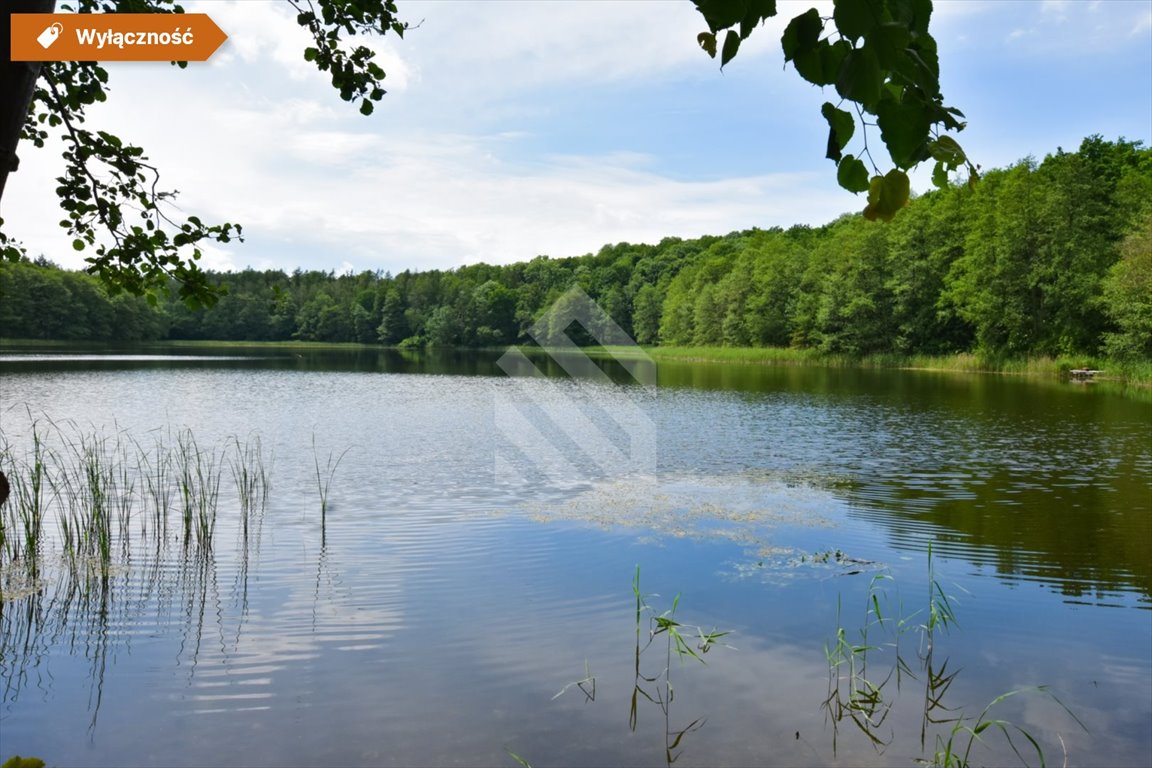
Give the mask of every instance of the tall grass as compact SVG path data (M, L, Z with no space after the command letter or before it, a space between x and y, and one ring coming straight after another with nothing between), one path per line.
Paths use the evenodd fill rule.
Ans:
M167 520L173 507L173 500L172 455L163 442L162 433L154 433L152 449L145 448L137 441L133 440L136 451L136 464L141 482L141 498L145 513L142 526L142 533L146 538L150 531L156 540L162 540L168 536Z
M35 588L47 552L59 553L67 567L78 572L94 570L105 574L113 562L126 557L135 535L161 549L172 536L190 553L211 553L221 500L222 475L229 471L236 487L227 501L239 511L239 524L246 541L250 517L263 511L270 489L270 472L259 436L244 441L237 437L209 446L201 445L190 429L152 432L150 441L142 442L119 429L108 435L97 429L84 429L73 423L30 418L30 424L19 451L6 435L0 434L0 466L13 486L9 500L0 507L0 597L11 597Z
M211 550L216 521L221 474L221 458L215 447L207 450L201 448L190 430L185 429L179 433L174 455L175 469L180 495L180 505L184 547L195 546L203 550Z
M238 437L234 436L231 444L233 449L228 459L228 464L235 486L240 509L243 542L248 542L251 517L264 511L270 486L269 468L265 468L263 448L259 436L253 436L248 443L242 443Z

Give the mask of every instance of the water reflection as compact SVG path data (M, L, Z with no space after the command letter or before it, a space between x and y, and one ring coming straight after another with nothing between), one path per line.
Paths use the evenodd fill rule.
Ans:
M61 744L61 763L105 762L125 749L135 763L204 761L221 750L281 763L446 763L467 755L482 763L508 763L503 744L533 762L862 764L905 761L849 722L859 712L882 742L931 745L932 732L946 732L953 700L969 708L1019 684L1052 683L1072 691L1093 735L1071 734L1045 704L1009 702L1008 718L1038 732L1050 759L1062 733L1072 754L1129 763L1147 755L1147 612L1096 609L1098 605L1148 606L1151 459L1144 405L1105 394L1011 382L803 369L661 370L663 386L644 402L661 430L661 464L650 476L573 488L493 483L490 403L495 386L481 358L398 357L370 349L340 354L280 351L251 360L124 361L130 370L109 372L92 363L0 364L6 390L41 407L108 426L107 450L179 450L178 433L153 431L158 420L195 423L200 440L183 464L132 460L133 472L91 485L83 471L56 488L103 501L108 517L77 516L93 547L71 561L40 549L38 578L18 594L6 580L0 608L0 660L6 744L55 745L60 732L88 733L93 752ZM884 685L892 652L870 655L865 679L883 690L869 714L847 686L830 689L821 646L841 591L851 606L878 569L919 569L928 541L978 598L964 608L965 638L929 659L905 634L904 669ZM626 583L638 560L661 588L686 591L684 615L738 630L735 650L668 664L669 633L635 635ZM238 448L253 445L252 426L277 455L275 496L266 504ZM28 436L23 404L2 413L4 437L22 449ZM323 505L314 466L350 446ZM184 492L182 478L216 477L220 493ZM571 689L553 703L549 697L583 670L594 699ZM42 528L57 548L63 535L50 515ZM378 375L391 366L433 375ZM26 554L2 551L1 571ZM840 730L823 730L824 712Z

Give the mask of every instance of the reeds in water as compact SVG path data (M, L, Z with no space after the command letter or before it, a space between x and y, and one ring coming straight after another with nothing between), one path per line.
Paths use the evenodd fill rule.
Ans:
M70 569L106 571L117 557L126 557L134 535L160 546L173 537L189 552L208 553L212 550L221 498L222 476L227 469L235 482L235 502L246 539L250 517L263 511L271 481L259 436L244 441L237 437L208 446L201 445L190 429L153 431L150 443L138 440L119 429L108 435L96 429L83 429L74 423L31 418L21 452L6 435L0 434L0 467L11 481L11 496L0 509L0 596L8 597L34 588L46 553L54 544Z

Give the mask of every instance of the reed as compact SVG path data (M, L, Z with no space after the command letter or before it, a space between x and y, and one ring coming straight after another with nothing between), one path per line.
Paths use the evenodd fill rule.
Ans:
M161 434L157 433L153 437L152 451L145 448L137 440L133 439L136 452L136 472L142 483L141 500L144 504L146 516L143 518L142 535L148 536L150 522L153 536L159 539L166 538L168 533L168 518L173 505L173 479L172 470L173 464L171 451L162 439Z
M26 450L19 456L7 438L0 434L0 467L10 479L12 496L0 512L0 551L6 562L20 561L27 568L36 571L46 539L45 520L50 526L53 512L59 545L67 559L94 558L105 564L111 560L116 546L128 547L133 532L162 541L167 537L172 510L179 511L179 539L189 546L211 549L220 500L221 480L225 467L231 472L243 521L265 507L270 486L270 473L259 436L204 448L190 430L154 436L150 446L120 430L109 436L94 430L85 432L70 422L45 424L32 419Z
M1026 741L1030 749L1027 754L1034 753L1041 766L1046 765L1045 754L1040 744L1030 732L1020 726L1005 720L991 716L991 710L1011 697L1027 693L1041 694L1055 702L1087 732L1087 726L1044 685L1013 690L997 696L974 718L958 717L947 735L937 735L935 750L931 759L919 761L933 768L969 768L972 764L972 752L975 745L984 741L981 735L988 731L1000 731L1016 757L1025 765L1029 764L1026 756L1014 738ZM1067 753L1063 764L1067 766Z
M671 707L674 696L671 657L675 654L682 662L691 657L704 664L703 655L716 645L720 639L731 633L714 629L706 633L700 626L690 627L674 618L679 605L679 593L674 597L671 608L657 614L647 600L657 595L645 595L640 588L640 568L638 564L633 575L632 587L636 609L635 677L630 709L629 730L636 731L639 721L639 702L641 698L658 706L663 716L665 732L665 761L670 766L679 758L684 737L704 726L705 719L696 718L683 727L674 727L672 723ZM650 677L641 672L641 658L661 634L665 637L663 669ZM641 643L644 614L649 615L649 622L647 642ZM683 630L695 629L693 643L689 641Z
M215 528L221 476L221 458L216 448L205 450L199 446L193 433L185 428L179 433L174 455L175 471L180 492L182 529L185 548L193 545L203 551L211 551Z
M339 456L333 459L333 454L329 452L323 472L321 469L316 444L315 434L312 434L312 448L314 459L316 481L321 504L322 526L326 520L326 514L328 503L329 490L337 469L350 448L346 448Z
M112 521L109 500L113 478L112 470L108 463L109 457L106 452L106 438L95 436L81 436L80 453L81 470L84 481L85 518L82 534L88 554L96 556L103 566L107 566L111 561L112 533Z
M854 725L879 752L889 745L894 733L883 726L897 699L888 688L893 679L899 692L902 678L924 676L921 722L921 749L927 749L927 734L935 733L932 757L917 759L918 764L943 768L970 768L975 747L988 733L999 731L1016 757L1026 764L1031 753L1044 766L1045 754L1037 739L1023 727L990 715L992 709L1006 700L1021 693L1040 692L1058 703L1083 728L1083 723L1044 686L1016 689L997 696L974 718L945 703L958 671L949 671L948 660L936 662L940 635L958 626L956 613L957 597L945 591L938 577L930 545L927 554L927 605L910 615L904 615L902 610L890 610L888 591L894 580L888 573L878 574L869 584L863 623L854 640L841 621L840 600L837 604L837 625L834 642L825 642L825 655L829 668L829 693L822 705L833 726L833 750L836 746L838 724L846 721ZM900 649L900 637L909 631L919 634L919 669L915 671ZM879 664L881 672L875 677L868 671ZM1021 751L1022 742L1027 742L1031 750ZM876 656L891 648L892 655ZM948 729L942 733L937 730L941 725Z
M265 466L263 449L259 436L252 436L246 444L234 435L231 444L233 450L228 459L228 464L235 486L241 514L242 536L244 541L248 540L250 520L252 514L264 511L270 485L269 472Z
M12 563L20 562L32 581L38 576L40 567L41 541L49 487L49 467L53 457L37 424L33 421L31 435L32 446L28 458L22 462L16 461L9 448L5 447L6 471L11 487L11 496L6 504L7 512L0 519L4 519L3 545L0 549Z

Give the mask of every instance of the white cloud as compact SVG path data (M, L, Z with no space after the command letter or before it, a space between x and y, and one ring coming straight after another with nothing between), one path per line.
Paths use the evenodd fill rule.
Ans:
M1131 34L1133 36L1143 35L1152 30L1152 9L1144 13L1142 17L1138 18L1132 27Z

